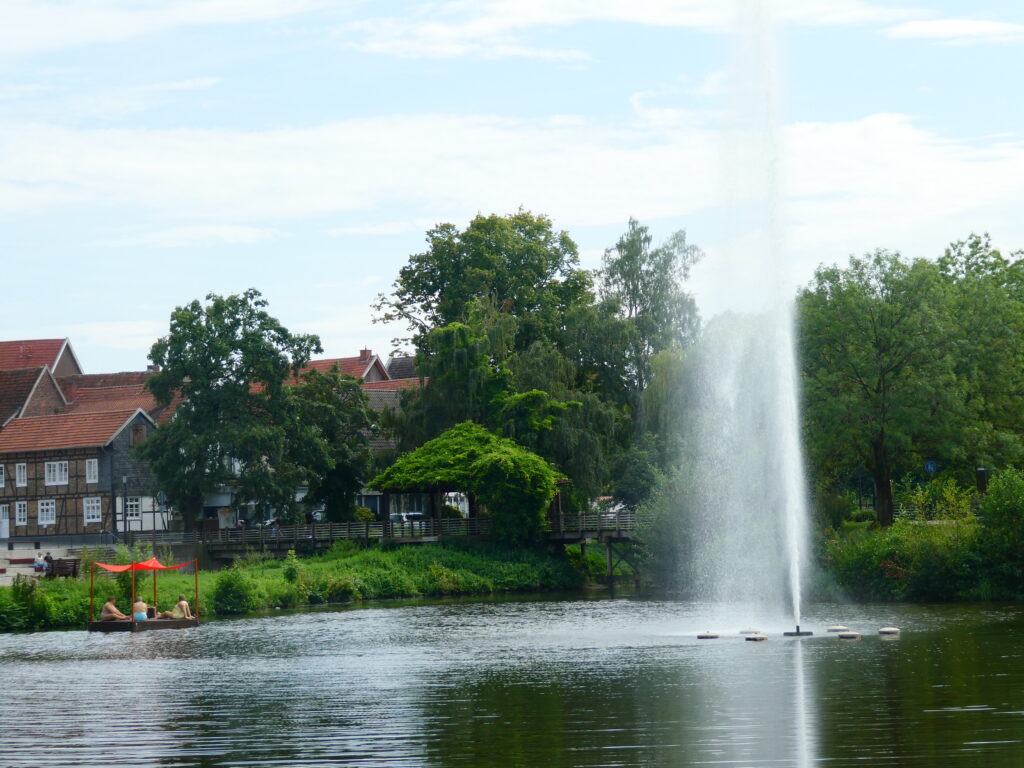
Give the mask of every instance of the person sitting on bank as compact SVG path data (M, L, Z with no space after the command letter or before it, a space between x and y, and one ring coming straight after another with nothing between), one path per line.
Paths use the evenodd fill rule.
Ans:
M33 564L33 568L35 572L45 572L47 568L47 564L41 551L36 551Z
M115 598L111 596L104 605L101 612L100 620L104 621L111 620L126 620L129 618L126 615L119 611L115 603Z
M183 595L179 595L179 600L170 613L169 618L182 619L193 619L194 617L191 613L189 604Z
M148 617L148 605L140 598L134 603L132 608L133 620L138 621L145 621Z

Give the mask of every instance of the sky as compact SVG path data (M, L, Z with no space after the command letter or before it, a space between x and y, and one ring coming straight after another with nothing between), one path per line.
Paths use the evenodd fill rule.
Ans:
M291 331L319 334L327 357L353 356L364 346L386 355L405 328L373 323L372 301L390 288L409 255L425 251L424 232L442 221L465 227L474 215L528 210L548 216L578 242L582 266L595 270L632 217L649 227L657 243L681 228L704 255L688 281L704 317L757 305L759 277L770 273L788 294L810 281L816 267L880 248L933 259L951 242L985 231L1004 252L1024 248L1024 106L1019 86L1024 29L1024 4L1007 0L776 0L437 0L430 2L346 0L4 0L0 53L0 339L70 338L86 373L142 369L173 308L209 294L259 289L273 314Z

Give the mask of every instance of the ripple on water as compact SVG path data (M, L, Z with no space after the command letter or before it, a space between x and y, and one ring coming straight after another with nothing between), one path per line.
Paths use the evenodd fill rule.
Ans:
M860 644L843 644L824 634L796 641L773 634L766 643L748 644L737 634L706 644L695 639L706 623L706 605L636 600L561 600L407 605L211 622L196 630L116 636L71 632L0 636L0 668L10 695L0 703L4 756L17 755L16 765L302 766L306 765L401 766L591 765L595 766L784 765L822 761L841 766L883 760L904 765L973 765L980 755L991 767L1020 766L1024 665L1014 645L1021 621L1016 609L976 609L813 606L806 626L823 628L837 620L860 629L894 623L905 629L897 643L866 636ZM60 691L60 706L41 706L34 692Z

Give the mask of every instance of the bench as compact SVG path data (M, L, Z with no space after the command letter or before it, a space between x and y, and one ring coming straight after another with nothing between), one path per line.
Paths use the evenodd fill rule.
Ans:
M47 578L55 578L59 576L77 578L82 560L75 558L53 559L50 567L47 572Z
M27 558L7 558L9 565L34 565L34 558L29 557Z

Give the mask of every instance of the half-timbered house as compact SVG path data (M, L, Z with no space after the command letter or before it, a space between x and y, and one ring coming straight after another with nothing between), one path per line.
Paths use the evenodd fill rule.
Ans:
M149 472L132 449L148 438L157 425L142 408L127 410L57 414L13 419L0 432L0 538L81 537L108 532L146 529L158 524L155 518Z

